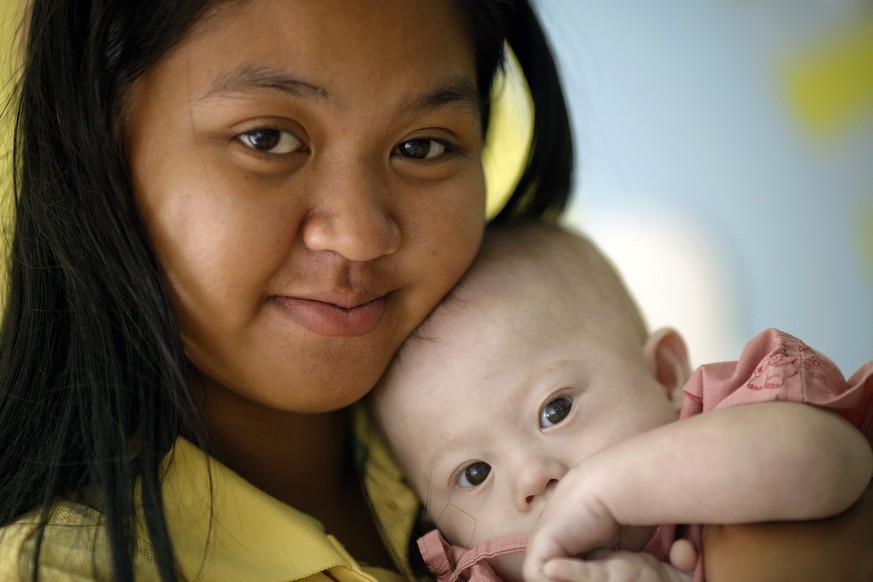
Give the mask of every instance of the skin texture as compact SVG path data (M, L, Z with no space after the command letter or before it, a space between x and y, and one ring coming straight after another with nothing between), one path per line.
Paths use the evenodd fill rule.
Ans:
M463 273L478 248L484 226L484 182L481 164L482 137L471 39L452 1L381 0L377 2L251 0L220 5L136 83L126 120L127 146L137 199L177 317L191 369L191 385L226 464L269 493L321 519L359 559L378 564L385 557L355 540L377 539L355 480L347 474L346 419L341 409L369 392L400 344Z

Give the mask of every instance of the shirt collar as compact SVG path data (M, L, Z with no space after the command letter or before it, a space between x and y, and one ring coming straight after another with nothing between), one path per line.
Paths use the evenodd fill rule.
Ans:
M316 520L263 492L189 442L180 438L166 460L162 491L169 528L178 565L186 579L257 580L294 580L304 578L328 569L335 569L334 577L352 580L371 580L333 537L325 534Z

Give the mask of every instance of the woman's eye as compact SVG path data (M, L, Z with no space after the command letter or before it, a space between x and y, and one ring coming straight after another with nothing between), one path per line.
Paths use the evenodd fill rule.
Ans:
M298 151L302 148L302 141L294 135L286 131L272 128L263 128L246 132L239 135L237 139L250 148L260 152L272 154L286 154Z
M417 138L401 143L395 147L394 153L408 158L424 160L436 158L446 153L449 148L444 144L433 139L421 138Z
M564 420L572 409L572 399L567 397L559 397L547 403L541 410L539 423L541 428L547 428L558 424Z
M473 488L483 483L487 478L490 472L491 468L486 462L475 462L467 466L458 478L457 485L463 488Z

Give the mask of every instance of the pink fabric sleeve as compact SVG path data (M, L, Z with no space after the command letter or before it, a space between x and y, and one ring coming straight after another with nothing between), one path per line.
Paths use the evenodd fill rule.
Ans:
M507 536L485 541L471 549L451 545L441 535L438 530L433 530L416 540L422 555L429 569L437 578L438 582L500 582L501 579L488 564L487 560L505 554L525 551L527 544L527 535L523 534Z
M755 337L745 348L739 361L702 365L683 388L686 396L681 413L683 419L704 412L741 404L774 401L786 401L804 403L834 410L864 432L870 441L873 421L868 406L873 390L873 362L867 362L848 382L831 360L814 350L792 335L773 329L768 329Z

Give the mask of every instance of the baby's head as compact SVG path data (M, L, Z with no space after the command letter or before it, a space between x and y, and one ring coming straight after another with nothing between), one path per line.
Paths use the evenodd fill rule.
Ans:
M426 505L427 515L451 543L469 548L487 539L531 531L551 490L569 469L603 448L678 418L675 403L690 372L682 339L669 329L649 335L638 310L613 267L588 240L554 226L535 224L490 230L477 260L458 285L403 346L372 397L373 411L402 469Z

